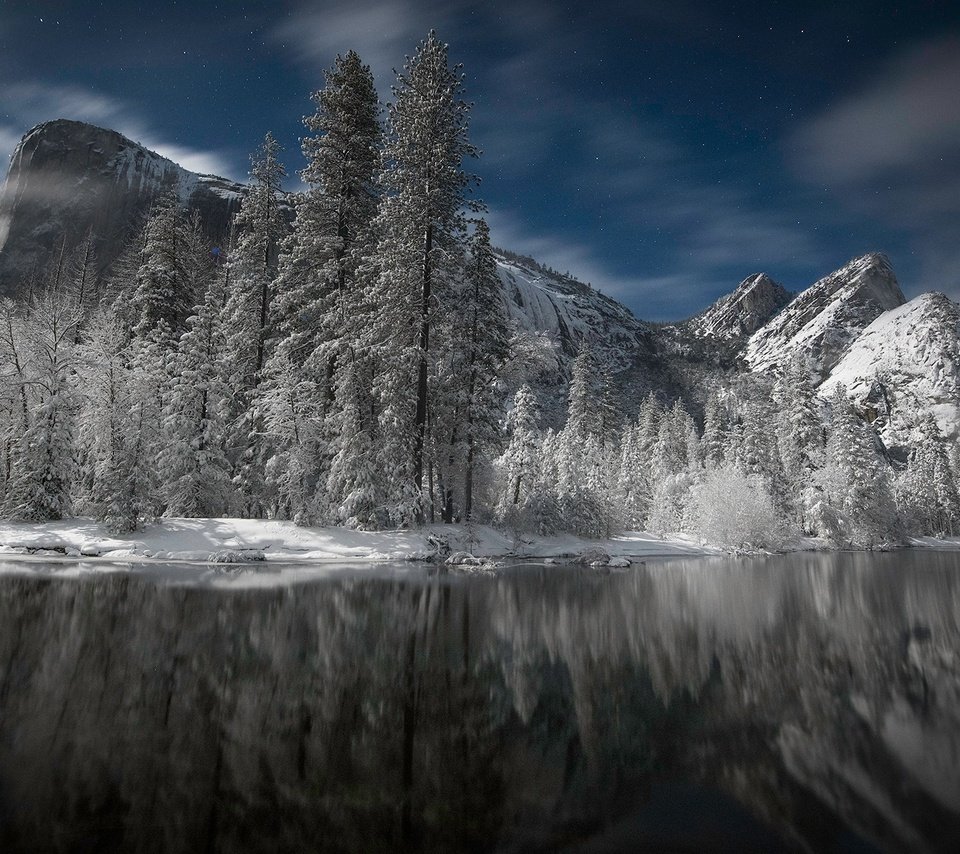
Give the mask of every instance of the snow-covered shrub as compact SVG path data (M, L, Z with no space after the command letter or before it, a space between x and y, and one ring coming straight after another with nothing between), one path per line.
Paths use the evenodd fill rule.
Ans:
M704 542L728 548L751 549L775 547L781 542L783 535L782 524L775 511L771 495L759 477L744 474L730 463L706 472L702 482L692 488L685 516L685 530L700 537Z

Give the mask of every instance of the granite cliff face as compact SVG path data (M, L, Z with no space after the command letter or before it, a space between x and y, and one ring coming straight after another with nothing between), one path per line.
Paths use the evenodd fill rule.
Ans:
M30 277L63 248L68 251L89 234L94 238L98 262L104 269L118 256L126 241L136 232L153 200L164 190L175 188L185 206L199 212L206 233L214 240L224 234L244 192L244 186L218 177L193 173L115 132L80 122L59 119L36 126L26 134L12 156L6 182L0 195L0 293L11 295L23 292Z
M678 326L693 336L724 341L738 340L753 333L763 326L792 299L793 294L765 273L758 273L747 278L732 292L720 298L705 311Z
M882 254L874 253L855 259L800 293L776 316L752 335L745 351L745 358L752 370L759 371L782 367L798 352L804 355L816 382L824 381L850 345L870 323L886 311L902 305L905 300L888 259Z

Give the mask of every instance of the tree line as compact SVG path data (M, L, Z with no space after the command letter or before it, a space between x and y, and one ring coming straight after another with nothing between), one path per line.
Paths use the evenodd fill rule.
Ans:
M789 533L807 532L845 544L874 545L909 532L952 533L958 516L957 463L930 418L919 421L909 462L897 470L841 390L825 404L817 399L803 363L794 361L775 383L747 376L714 391L698 425L680 402L646 399L635 422L625 424L611 377L584 343L572 369L566 426L558 431L541 429L535 394L525 384L508 396L507 361L524 347L508 321L493 248L468 162L479 154L470 141L462 70L449 62L447 47L431 32L399 73L384 116L370 70L353 51L337 58L305 121L303 191L292 195L293 223L285 210L280 146L270 133L252 158L251 180L224 254L213 254L196 217L183 212L175 189L158 196L140 233L113 265L103 286L93 287L92 240L58 263L27 301L0 305L2 451L0 505L9 518L40 521L78 514L95 516L120 533L158 516L246 516L373 529L475 519L543 533L567 530L600 537L624 528L688 532L734 546L768 546Z

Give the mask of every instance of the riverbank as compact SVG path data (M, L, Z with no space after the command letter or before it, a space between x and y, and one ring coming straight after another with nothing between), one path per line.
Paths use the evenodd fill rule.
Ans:
M643 532L629 532L609 539L591 540L568 534L540 537L529 535L515 536L485 525L430 525L418 530L368 532L332 527L300 527L288 521L222 518L214 519L165 518L125 537L111 536L103 525L87 517L39 524L0 521L0 555L40 555L128 561L297 562L367 563L430 560L462 553L488 559L569 559L600 551L613 558L641 559L648 557L719 555L720 550L700 545L685 536L661 537Z

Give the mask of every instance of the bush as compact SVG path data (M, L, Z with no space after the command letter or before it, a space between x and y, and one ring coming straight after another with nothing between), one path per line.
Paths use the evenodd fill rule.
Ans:
M707 543L727 548L749 550L776 547L783 540L783 526L776 512L769 492L761 480L754 476L747 476L734 466L729 464L707 472L704 480L693 488L685 517L685 529Z

